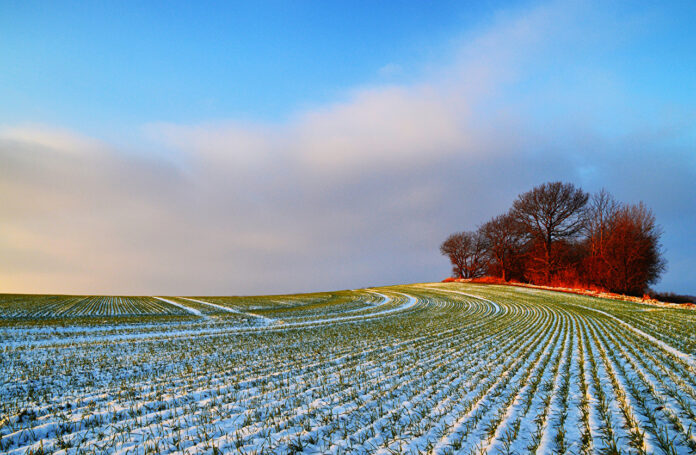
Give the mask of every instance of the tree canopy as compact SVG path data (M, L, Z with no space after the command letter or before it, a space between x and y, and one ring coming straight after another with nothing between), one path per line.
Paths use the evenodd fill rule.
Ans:
M472 278L484 275L498 276L504 281L512 279L539 284L555 285L592 286L627 294L639 295L646 291L648 286L656 282L666 268L660 242L662 232L651 210L642 204L620 204L604 189L591 196L571 183L547 182L517 196L508 213L493 217L473 231L458 232L449 236L441 246L440 252L449 258L453 266L453 276L460 278Z

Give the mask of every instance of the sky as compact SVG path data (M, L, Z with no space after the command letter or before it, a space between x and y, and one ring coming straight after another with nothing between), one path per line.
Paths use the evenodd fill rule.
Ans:
M441 280L451 273L448 261L437 249L451 232L472 229L508 209L517 195L547 181L569 181L592 193L604 187L621 202L648 204L663 229L662 243L669 268L655 289L696 295L696 51L696 2L523 1L441 2L134 2L0 1L0 292L201 295L236 295L315 291Z

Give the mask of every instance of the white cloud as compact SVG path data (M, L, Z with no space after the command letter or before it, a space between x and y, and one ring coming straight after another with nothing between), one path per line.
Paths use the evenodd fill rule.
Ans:
M21 125L19 126L0 126L0 141L7 142L13 142L19 145L25 145L48 148L55 152L74 155L79 154L91 154L104 149L108 148L107 145L99 141L74 132L69 130L41 125Z
M448 103L437 90L426 87L388 87L360 92L347 103L332 106L302 115L296 125L297 142L295 146L298 155L307 166L322 172L337 173L361 171L371 168L388 166L409 167L427 162L438 156L447 156L467 145L465 124L461 107L455 103Z

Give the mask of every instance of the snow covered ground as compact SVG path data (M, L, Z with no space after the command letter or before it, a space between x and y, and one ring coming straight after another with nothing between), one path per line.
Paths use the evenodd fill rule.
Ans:
M0 452L15 454L42 453L242 453L246 454L325 453L593 453L617 451L625 453L696 453L696 362L696 312L669 308L637 312L638 304L509 287L438 283L294 296L240 297L132 297L0 296Z

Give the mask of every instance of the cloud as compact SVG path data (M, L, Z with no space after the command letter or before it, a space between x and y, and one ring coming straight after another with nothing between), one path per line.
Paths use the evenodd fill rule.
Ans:
M360 92L348 102L304 114L300 117L295 130L297 141L295 145L296 152L305 165L329 173L353 172L363 170L367 167L404 166L408 167L421 164L439 156L447 156L466 146L466 132L464 126L462 106L448 103L437 90L426 87L388 87Z
M408 167L431 160L435 156L448 156L466 144L465 111L462 105L448 102L440 91L424 86L412 87L382 87L357 91L346 101L299 113L283 125L243 125L232 122L198 125L150 124L144 129L150 138L183 152L192 162L209 161L247 167L267 167L277 163L297 165L307 170L332 174L351 175L364 171L366 167L379 168L387 166Z
M54 153L74 155L81 154L89 154L107 148L107 145L97 140L64 129L41 125L27 125L23 126L10 126L0 127L0 140L6 143L14 143L18 146L26 146L51 149Z
M592 4L555 2L531 9L504 13L486 28L461 37L450 62L430 71L419 81L408 84L370 85L350 90L341 100L295 113L282 122L262 124L220 119L193 125L153 122L143 127L143 144L170 151L168 155L137 154L75 132L40 126L10 126L0 129L0 290L15 291L189 294L238 294L319 290L440 279L450 273L446 261L438 255L438 245L450 232L471 228L506 209L517 194L546 180L567 179L593 191L603 186L628 203L641 198L654 208L666 231L665 240L672 265L665 282L672 290L693 292L685 266L696 253L687 238L694 223L693 196L686 182L694 182L696 170L684 138L694 132L693 109L685 108L685 115L655 118L647 114L655 105L624 111L634 94L620 70L607 63L604 52L631 38L617 35L607 25L608 12Z

